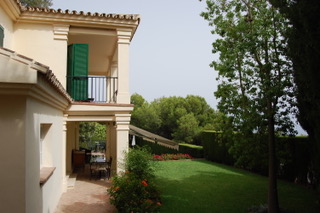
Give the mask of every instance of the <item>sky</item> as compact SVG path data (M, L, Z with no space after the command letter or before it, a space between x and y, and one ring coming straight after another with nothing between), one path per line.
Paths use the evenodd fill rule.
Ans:
M213 94L216 89L217 84L216 80L217 72L208 65L213 61L212 47L211 45L214 39L207 21L205 21L199 14L206 10L206 4L197 0L52 0L53 4L52 8L57 9L91 12L125 14L140 14L141 21L136 33L130 45L130 94L137 93L141 95L149 102L162 97L196 95L204 97L209 105L216 109L217 101Z

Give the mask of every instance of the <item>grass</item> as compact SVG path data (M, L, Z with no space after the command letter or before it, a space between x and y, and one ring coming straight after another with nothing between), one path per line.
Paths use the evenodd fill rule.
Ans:
M254 205L266 204L267 200L267 178L248 172L212 162L201 160L196 161L160 161L156 174L156 180L160 188L162 195L162 203L161 212L170 213L176 213L181 212L186 213L190 212L203 213L210 213L214 212L221 213L236 213L245 212ZM320 206L317 200L317 195L314 191L310 190L305 187L282 181L278 181L279 200L281 208L297 213L304 212L313 213L320 212Z

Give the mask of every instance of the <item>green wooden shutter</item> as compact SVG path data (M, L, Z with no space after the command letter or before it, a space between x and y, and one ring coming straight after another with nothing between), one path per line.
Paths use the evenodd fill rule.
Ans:
M67 70L68 77L68 81L67 90L73 99L79 101L87 101L88 99L88 48L88 44L83 44L77 43L68 46L68 72Z
M0 47L4 47L3 46L4 41L3 43L4 40L4 30L2 26L0 26Z

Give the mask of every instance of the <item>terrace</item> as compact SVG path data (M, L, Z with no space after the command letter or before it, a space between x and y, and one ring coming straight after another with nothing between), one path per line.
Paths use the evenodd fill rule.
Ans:
M127 62L121 56L119 59L120 52L119 48L122 44L118 43L119 32L113 30L91 29L75 27L70 27L68 38L68 57L67 62L66 85L67 90L70 95L75 101L80 102L109 103L119 103L118 96L124 93L127 93L128 77L126 66L121 66Z

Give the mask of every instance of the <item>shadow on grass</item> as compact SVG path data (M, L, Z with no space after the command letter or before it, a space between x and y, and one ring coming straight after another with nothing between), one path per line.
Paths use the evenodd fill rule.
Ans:
M221 212L225 213L242 212L246 212L251 206L263 204L267 202L267 178L262 176L257 175L238 169L219 164L214 163L207 161L201 160L199 161L172 161L160 162L158 170L156 173L157 178L157 182L162 193L162 201L163 205L160 211L165 213L176 212ZM319 205L315 203L316 197L314 193L302 187L280 181L279 189L280 204L284 204L282 207L294 212L308 212L312 213L320 212Z

